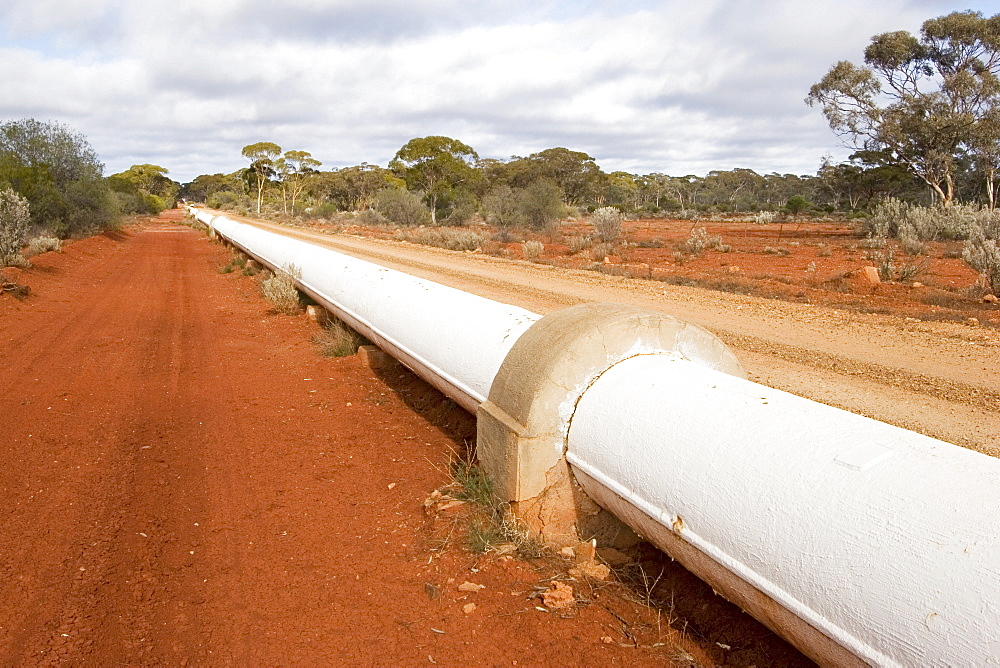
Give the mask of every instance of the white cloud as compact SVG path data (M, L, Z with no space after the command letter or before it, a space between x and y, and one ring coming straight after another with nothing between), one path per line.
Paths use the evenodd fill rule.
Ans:
M4 83L0 119L31 117L64 121L87 135L112 172L139 161L165 165L180 179L242 167L241 146L262 139L310 151L328 166L386 161L411 137L433 134L456 136L486 156L505 157L562 145L592 154L605 169L694 173L744 166L763 171L813 173L824 153L843 154L818 111L802 104L809 87L838 59L857 59L871 35L890 29L917 29L923 19L964 8L947 1L892 0L878 4L856 0L726 2L722 0L639 2L511 2L371 0L298 0L276 3L266 0L181 0L137 3L120 0L7 0L0 10L0 74Z

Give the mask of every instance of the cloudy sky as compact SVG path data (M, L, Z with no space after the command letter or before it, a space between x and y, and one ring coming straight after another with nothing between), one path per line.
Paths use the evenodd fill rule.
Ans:
M0 121L29 117L63 122L86 135L112 174L137 163L160 164L182 183L201 173L230 172L244 166L243 145L270 140L286 149L308 150L328 168L368 162L384 165L406 141L417 136L446 135L465 141L483 157L506 158L558 146L589 152L605 170L701 175L710 170L748 167L761 172L815 173L822 156L846 157L819 111L802 103L809 89L838 59L858 60L871 35L900 28L916 32L923 20L958 10L1000 11L995 0L597 0L202 0L2 0L0 12Z

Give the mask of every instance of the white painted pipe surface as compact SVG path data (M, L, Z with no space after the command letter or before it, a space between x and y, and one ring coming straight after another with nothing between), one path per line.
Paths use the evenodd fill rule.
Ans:
M678 536L864 660L874 665L939 666L979 666L1000 664L1000 546L997 519L1000 497L1000 460L712 370L670 355L645 355L624 360L604 373L580 399L569 430L567 457L586 493L657 545Z
M876 665L1000 665L1000 532L996 520L1000 498L1000 460L715 371L669 355L638 355L610 367L585 391L571 416L566 455L586 493L652 542L667 550L678 539L866 662ZM470 411L486 398L494 376L514 342L539 316L195 209L198 219L272 267L297 266L303 290Z
M332 250L264 230L198 209L192 209L198 219L257 259L273 268L296 267L300 273L298 281L300 288L350 326L399 360L466 409L474 412L487 395L493 379L509 349L523 332L541 317L524 309L504 304L347 256Z

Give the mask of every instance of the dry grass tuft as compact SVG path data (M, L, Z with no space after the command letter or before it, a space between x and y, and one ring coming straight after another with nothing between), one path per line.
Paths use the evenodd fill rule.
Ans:
M273 304L275 312L291 315L299 313L302 307L300 295L296 287L296 283L301 274L299 268L294 265L287 265L275 273L261 281L261 291L264 297Z
M312 338L312 342L317 346L321 355L325 357L346 357L356 354L360 346L364 344L365 339L338 319L330 318L324 325L321 331Z

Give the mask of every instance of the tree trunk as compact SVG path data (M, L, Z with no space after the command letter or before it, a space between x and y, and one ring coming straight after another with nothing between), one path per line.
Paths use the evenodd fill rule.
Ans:
M989 210L993 211L996 207L995 194L995 169L990 168L986 170L986 187Z

